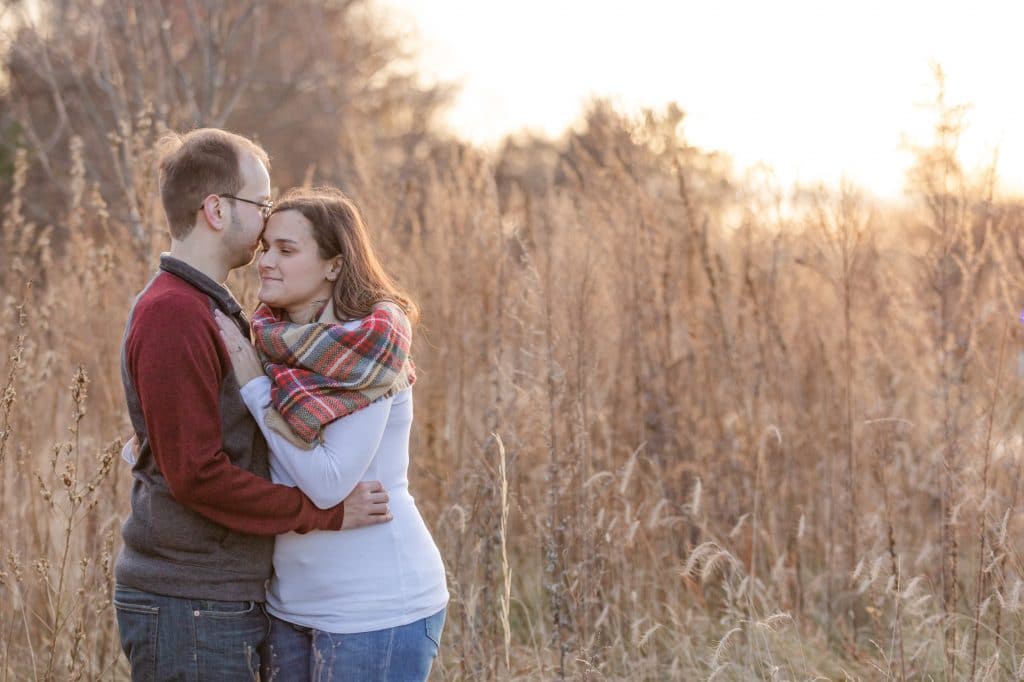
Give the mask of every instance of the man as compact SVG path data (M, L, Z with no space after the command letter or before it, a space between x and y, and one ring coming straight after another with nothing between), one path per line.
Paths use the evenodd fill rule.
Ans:
M345 501L331 509L319 510L299 489L270 483L267 445L241 398L228 354L213 317L216 309L233 318L246 336L249 327L236 300L222 284L231 270L251 262L271 204L267 154L245 137L215 129L201 129L167 139L160 161L160 193L171 234L171 250L161 258L160 270L137 298L129 316L122 348L122 375L129 412L138 441L129 516L122 529L124 545L116 565L115 605L121 640L135 680L173 679L248 680L259 667L257 648L266 637L269 622L262 605L271 568L275 534L356 528L389 520L386 495L379 483L361 483Z

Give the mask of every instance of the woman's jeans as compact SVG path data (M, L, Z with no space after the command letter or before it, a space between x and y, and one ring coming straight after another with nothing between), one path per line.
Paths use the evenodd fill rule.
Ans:
M259 648L267 637L270 623L261 601L223 601L177 598L154 594L116 585L114 603L122 647L130 663L132 682L147 682L159 680L210 681L243 681L255 679L259 669Z
M271 616L271 631L267 646L263 652L264 680L272 679L282 682L330 681L335 682L417 682L426 680L438 651L445 620L445 608L435 614L406 625L375 631L352 634L335 634L295 625Z

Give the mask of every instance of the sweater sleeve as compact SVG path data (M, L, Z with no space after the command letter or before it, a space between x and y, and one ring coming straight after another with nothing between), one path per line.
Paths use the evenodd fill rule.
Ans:
M271 401L271 380L264 376L249 381L242 389L242 397L267 440L274 461L320 509L328 509L346 498L363 478L380 444L388 419L393 397L376 401L350 415L337 419L324 427L322 443L310 450L299 448L267 425L264 415Z
M325 511L318 509L300 490L271 482L232 463L222 448L222 429L219 404L221 383L230 369L218 353L222 343L211 314L202 301L184 297L166 296L144 311L137 311L127 342L129 368L142 407L152 453L174 499L190 509L237 532L261 535L341 529L344 511L342 504Z

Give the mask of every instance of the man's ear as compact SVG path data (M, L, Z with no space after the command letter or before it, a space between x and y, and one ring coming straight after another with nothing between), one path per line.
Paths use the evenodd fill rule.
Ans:
M224 213L224 203L221 198L216 195L210 194L204 200L202 206L202 214L208 224L215 230L222 230L225 224Z

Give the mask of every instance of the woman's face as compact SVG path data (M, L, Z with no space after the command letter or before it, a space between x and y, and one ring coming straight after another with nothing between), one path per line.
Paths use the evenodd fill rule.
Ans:
M268 220L261 241L263 252L258 259L258 267L261 283L258 295L260 300L273 308L298 309L315 301L330 299L335 275L332 271L332 267L337 259L326 260L321 258L313 234L313 226L298 210L286 210L273 214Z

